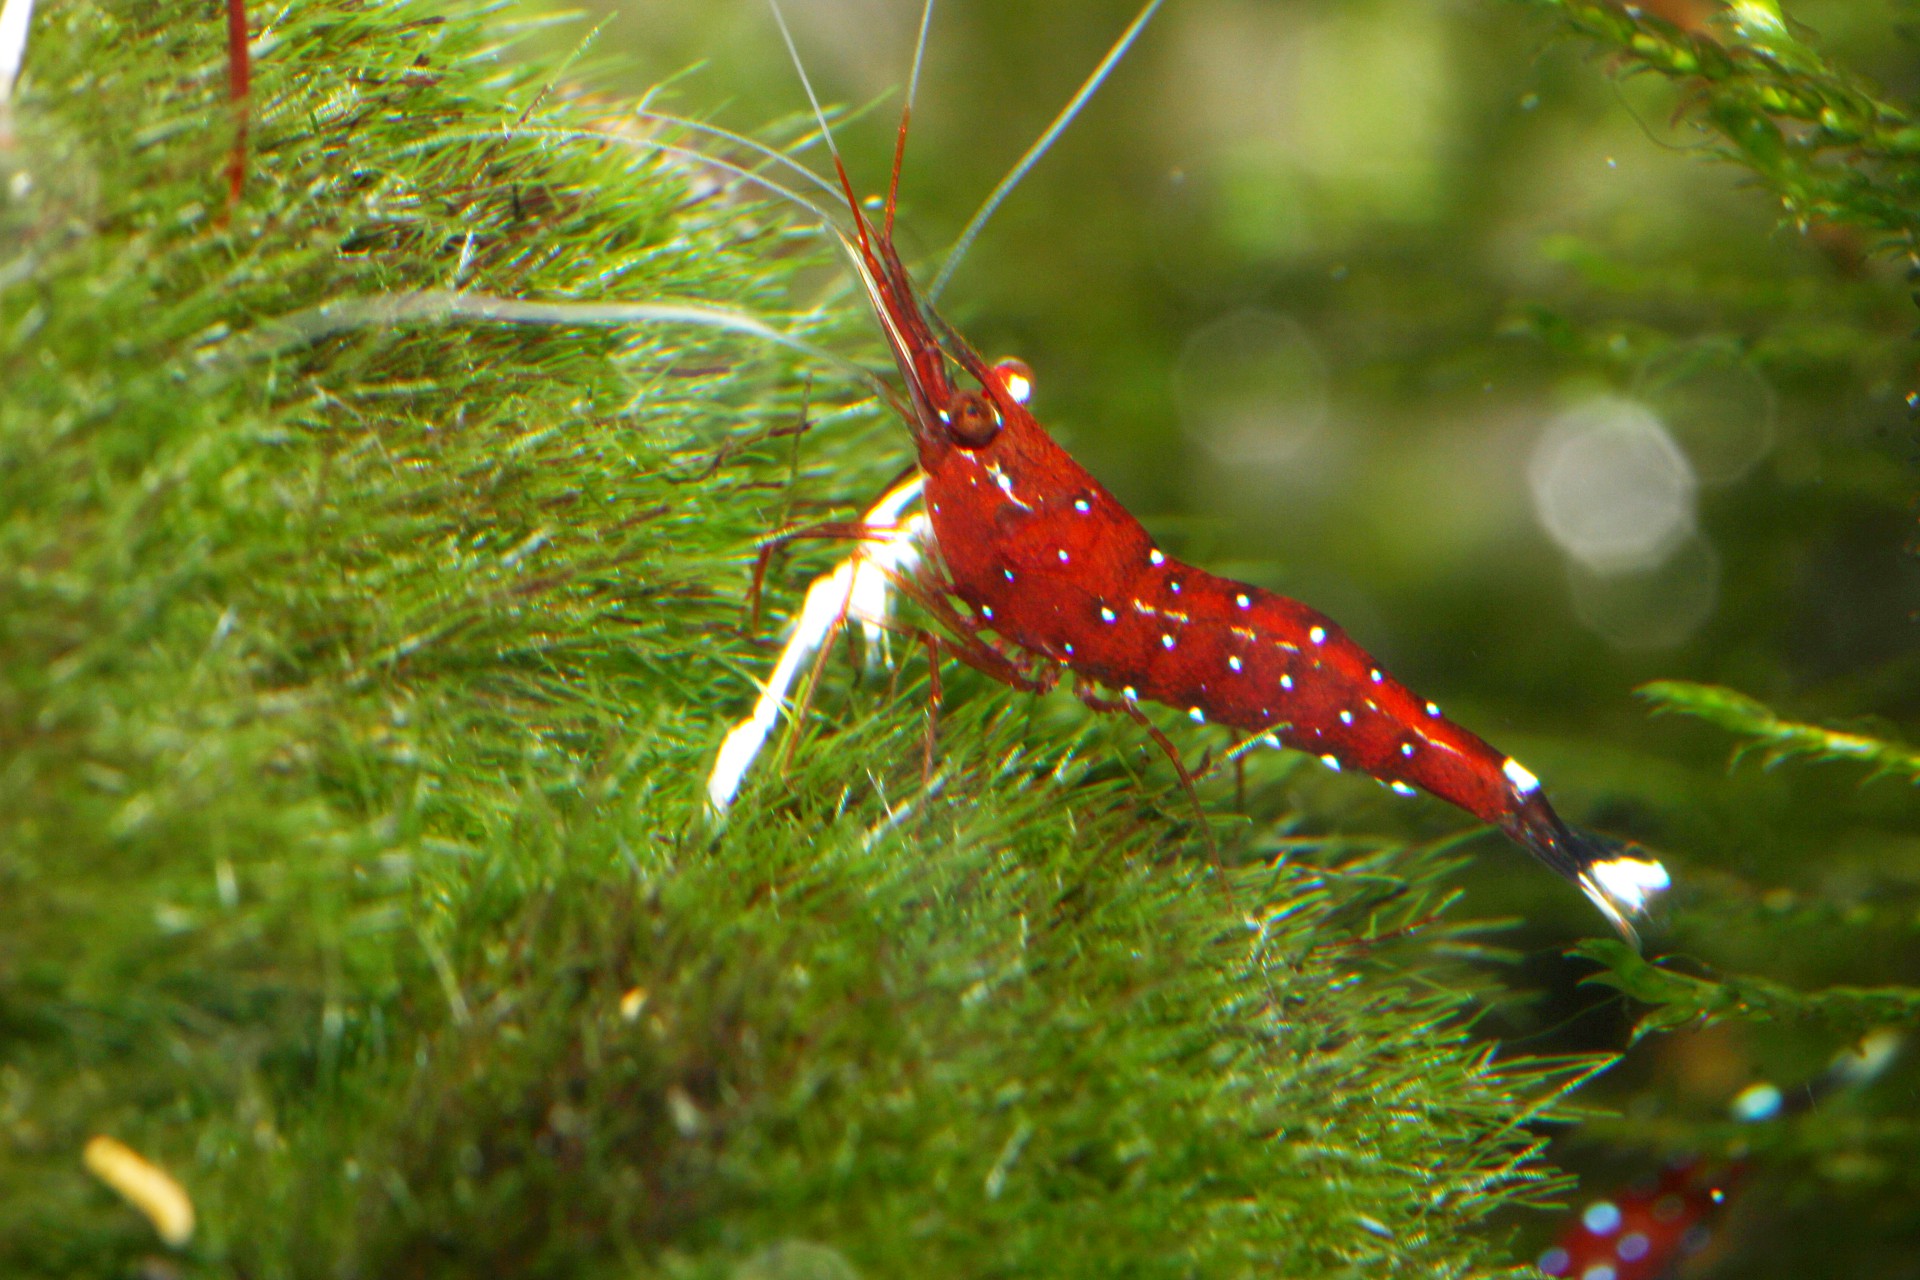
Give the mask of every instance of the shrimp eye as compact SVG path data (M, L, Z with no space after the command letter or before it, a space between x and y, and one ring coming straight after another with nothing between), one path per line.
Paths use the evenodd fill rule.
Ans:
M986 446L997 436L1002 426L1001 415L986 397L976 392L963 392L958 397L949 418L949 428L956 442L963 447L976 449Z
M1027 404L1033 392L1034 382L1032 371L1026 363L1014 357L1003 357L992 366L1007 395L1015 402L1022 405Z

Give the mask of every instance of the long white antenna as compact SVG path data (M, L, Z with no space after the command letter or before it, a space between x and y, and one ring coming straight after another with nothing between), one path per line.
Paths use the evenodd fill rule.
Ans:
M800 79L830 153L837 162L840 158L832 132L798 50L778 0L769 0L770 7L790 55L791 60Z
M925 0L922 13L906 98L906 106L910 110L916 100L917 89L923 66L931 19L935 0Z
M778 164L836 201L840 198L839 189L815 172L792 158L790 154L746 136L712 124L640 106L631 113L639 119L711 136L756 153L771 163ZM728 165L737 172L754 173L758 172ZM781 194L788 197L792 193L783 188ZM760 183L764 180L756 176L753 180Z
M1041 136L1016 163L984 202L963 230L927 293L928 302L936 302L983 227L1000 205L1077 115L1129 49L1164 1L1148 0L1132 22Z

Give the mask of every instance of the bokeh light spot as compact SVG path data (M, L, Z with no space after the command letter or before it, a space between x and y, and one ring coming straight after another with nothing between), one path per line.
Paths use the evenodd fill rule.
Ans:
M1604 575L1658 568L1694 529L1697 480L1692 465L1658 418L1645 404L1609 395L1588 400L1555 418L1539 439L1529 460L1528 473L1537 519L1556 544L1583 567Z

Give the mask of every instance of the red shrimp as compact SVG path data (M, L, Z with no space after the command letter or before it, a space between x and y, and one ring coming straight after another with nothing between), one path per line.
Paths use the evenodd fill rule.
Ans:
M865 215L838 154L833 159L855 230L848 247L906 390L902 410L915 442L937 566L929 586L969 605L981 627L1033 660L1046 685L1062 668L1133 701L1155 701L1270 742L1312 753L1333 769L1358 768L1406 795L1420 788L1490 823L1586 894L1624 936L1634 937L1628 919L1669 882L1663 867L1610 840L1571 828L1553 811L1535 775L1397 681L1335 622L1300 602L1181 563L1158 548L1140 522L1050 436L1029 410L1032 373L1016 359L989 365L923 303L892 242L892 225L908 121L903 112L889 191L878 226Z

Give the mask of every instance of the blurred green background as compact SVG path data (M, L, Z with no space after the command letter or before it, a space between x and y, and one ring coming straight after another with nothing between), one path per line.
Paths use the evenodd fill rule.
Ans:
M1688 89L1624 70L1540 8L1497 0L1184 0L1169 5L1092 104L989 226L954 279L942 307L984 352L1020 354L1037 372L1039 417L1170 546L1191 561L1293 594L1331 613L1415 687L1535 767L1571 814L1660 848L1681 882L1654 948L1800 985L1913 981L1920 970L1920 853L1909 788L1841 768L1727 769L1730 740L1717 730L1651 716L1634 688L1659 677L1729 684L1793 716L1896 731L1920 710L1913 628L1920 583L1911 551L1915 436L1906 398L1915 385L1905 254L1845 225L1799 225L1688 120ZM969 215L1134 15L1130 3L1004 3L948 3L935 12L902 188L901 244L928 280ZM577 64L588 84L631 92L677 76L661 104L754 135L805 104L767 8L744 1L592 7L599 32ZM1807 1077L1852 1032L1797 1025L1650 1040L1590 1096L1628 1114L1559 1154L1577 1166L1634 1167L1606 1143L1671 1150L1751 1079ZM1469 911L1518 914L1516 1000L1488 1016L1487 1032L1532 1051L1618 1047L1632 1018L1557 948L1592 925L1583 905L1491 842L1469 875ZM1910 1181L1805 1153L1777 1173L1780 1205L1739 1253L1741 1274L1810 1274L1856 1256L1881 1275L1889 1239L1915 1239ZM874 108L838 134L859 185L881 190L920 11L906 2L795 0L785 11L824 101ZM1915 90L1920 54L1897 5L1840 1L1789 6L1809 41L1903 100ZM1289 790L1305 830L1439 834L1460 821L1438 804L1397 804L1362 780L1312 776ZM1678 0L1645 8L1687 30L1707 30L1719 6ZM588 23L538 34L547 45L581 42ZM1865 1196L1875 1228L1832 1208Z

